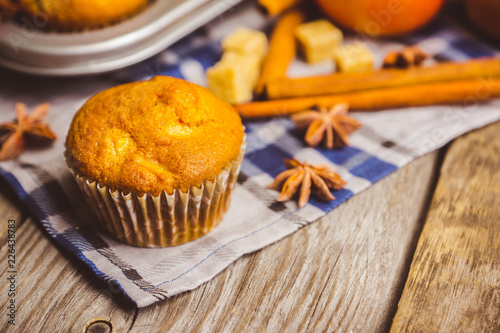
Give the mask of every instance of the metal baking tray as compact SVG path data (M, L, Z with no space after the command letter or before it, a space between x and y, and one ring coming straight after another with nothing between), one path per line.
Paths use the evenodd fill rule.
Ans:
M107 72L128 66L148 58L158 53L189 33L228 10L243 0L157 0L140 13L120 23L100 29L78 32L67 33L47 32L36 29L34 25L28 23L8 22L0 24L0 65L21 72L38 75L61 76L86 75Z

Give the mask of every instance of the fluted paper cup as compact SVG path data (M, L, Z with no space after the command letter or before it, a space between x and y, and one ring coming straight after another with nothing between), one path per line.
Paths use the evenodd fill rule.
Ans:
M232 192L237 180L246 147L245 137L238 157L227 165L212 181L208 180L203 181L200 187L191 186L186 193L177 188L171 196L164 190L157 196L147 193L141 196L135 193L125 193L100 184L96 181L89 180L86 176L79 174L77 170L69 167L92 211L97 215L101 226L111 236L124 243L141 247L166 247L182 244L196 239L206 234L218 225L229 206Z

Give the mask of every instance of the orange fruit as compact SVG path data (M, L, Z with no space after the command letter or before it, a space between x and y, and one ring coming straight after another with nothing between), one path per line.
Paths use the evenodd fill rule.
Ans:
M371 36L379 36L400 35L408 33L422 27L432 19L440 10L445 0L315 0L326 15L345 28Z

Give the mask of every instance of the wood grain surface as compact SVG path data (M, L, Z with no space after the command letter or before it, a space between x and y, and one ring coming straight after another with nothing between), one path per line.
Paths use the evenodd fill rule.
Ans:
M433 189L433 178L437 167L438 153L432 153L411 163L347 202L319 221L260 251L242 257L209 282L192 291L184 293L147 308L137 309L113 287L91 276L88 270L66 254L47 235L35 221L29 219L17 230L18 278L18 294L17 325L15 329L4 320L0 321L0 332L80 332L87 326L90 331L109 332L112 326L113 332L244 331L379 331L388 329L394 314ZM12 204L2 198L0 202L0 217L19 216L19 212L12 211ZM1 307L5 309L7 280L2 276L0 281ZM2 247L0 261L6 262L6 251Z
M421 235L411 268L391 331L398 332L500 332L500 135L500 122L457 139L452 145L445 158L441 173L426 223Z

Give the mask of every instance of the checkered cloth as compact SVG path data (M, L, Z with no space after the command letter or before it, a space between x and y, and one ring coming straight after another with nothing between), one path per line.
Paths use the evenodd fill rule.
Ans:
M301 135L287 118L280 118L245 123L248 140L248 148L229 211L219 226L209 234L193 242L172 248L154 249L138 248L122 244L87 226L86 222L93 218L66 166L63 157L63 142L73 115L90 95L113 85L143 79L158 74L180 77L204 85L204 70L220 58L219 39L236 24L264 28L267 21L255 10L247 6L240 10L235 10L179 42L155 58L121 71L108 75L68 80L51 80L19 77L6 73L9 83L0 83L2 111L0 121L12 120L15 101L22 101L32 106L45 102L52 102L50 122L60 138L51 149L30 151L22 155L18 160L0 163L0 172L50 235L61 245L61 249L87 265L94 274L119 288L141 308L173 295L195 288L208 281L241 256L262 248L287 236L324 215L353 196L414 159L440 147L461 134L500 119L500 100L479 105L472 99L463 105L441 106L352 114L365 125L351 136L351 146L338 150L313 149L305 146ZM265 188L278 173L284 170L282 159L291 157L332 166L348 184L345 188L334 193L336 200L329 202L318 201L313 198L305 207L299 209L294 201L282 203L274 201L279 193ZM377 66L387 50L406 44L418 43L426 50L436 55L436 59L461 60L473 57L493 55L497 52L481 42L444 16L421 33L399 41L366 41L377 56ZM332 72L332 63L324 63L311 67L297 60L290 68L289 76L300 76Z

